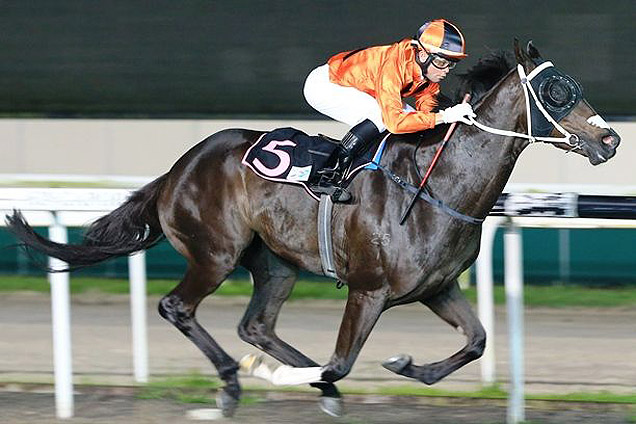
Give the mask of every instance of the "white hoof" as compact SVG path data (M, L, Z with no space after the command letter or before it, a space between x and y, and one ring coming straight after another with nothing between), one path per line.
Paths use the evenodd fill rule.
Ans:
M322 367L307 367L303 368L299 367L292 367L285 365L281 365L272 374L271 382L275 385L295 385L315 383L322 381Z

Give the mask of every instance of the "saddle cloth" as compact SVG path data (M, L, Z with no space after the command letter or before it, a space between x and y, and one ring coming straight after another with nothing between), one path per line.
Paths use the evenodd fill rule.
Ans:
M316 183L320 178L318 171L333 164L329 163L333 152L338 148L338 144L331 140L322 136L310 136L299 130L292 128L280 128L264 134L249 148L242 159L242 163L249 168L259 176L267 180L302 185L314 200L319 200L320 196L311 190L310 185ZM386 141L387 136L376 139L365 154L355 158L345 178L345 186L363 169L377 169Z

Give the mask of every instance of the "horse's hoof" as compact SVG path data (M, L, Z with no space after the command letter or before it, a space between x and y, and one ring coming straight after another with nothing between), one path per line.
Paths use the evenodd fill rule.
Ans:
M411 365L412 361L412 357L408 355L404 354L400 354L390 358L381 364L383 367L395 373L401 373L407 366Z
M341 397L336 397L320 396L319 407L325 413L333 417L341 417L344 413L344 406L343 401Z
M239 369L244 372L250 375L253 373L254 369L258 367L263 361L263 356L254 354L247 354L240 359L239 364Z
M225 390L220 390L217 395L216 402L217 408L221 409L223 417L232 417L236 411L239 403L239 399L234 397L226 392Z

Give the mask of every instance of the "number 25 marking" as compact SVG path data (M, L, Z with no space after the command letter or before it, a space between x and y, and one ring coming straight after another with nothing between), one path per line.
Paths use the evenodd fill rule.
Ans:
M289 167L291 163L291 159L289 154L282 150L275 150L280 146L296 146L296 143L288 140L284 141L272 140L261 150L275 154L279 159L279 164L273 168L268 167L257 158L253 160L253 164L256 169L265 175L271 177L277 177L284 173Z

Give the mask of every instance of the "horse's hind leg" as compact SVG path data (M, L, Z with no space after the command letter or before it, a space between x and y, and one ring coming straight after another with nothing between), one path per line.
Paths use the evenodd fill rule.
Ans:
M449 287L432 298L425 299L421 301L441 318L457 329L461 329L467 338L467 344L460 350L445 360L420 366L413 365L409 356L403 355L390 359L383 364L386 368L399 374L411 377L430 385L438 381L468 363L482 356L487 336L480 322L474 313L471 306L462 294L456 281L449 285Z
M224 351L198 322L195 316L196 309L203 298L216 290L225 278L229 271L223 267L221 269L210 266L190 265L181 283L159 302L159 312L161 316L170 322L200 349L213 364L216 368L220 377L226 384L217 399L225 416L232 416L237 406L241 391L237 376L238 363Z
M242 340L253 345L286 365L297 367L318 367L318 364L279 338L275 331L275 326L282 306L291 293L297 278L297 269L277 256L261 241L256 239L250 248L246 251L241 263L249 270L253 278L254 290L248 307L238 329L238 333ZM320 404L321 409L327 414L341 416L342 404L340 394L335 385L331 383L314 383L310 385L321 390L322 394Z

